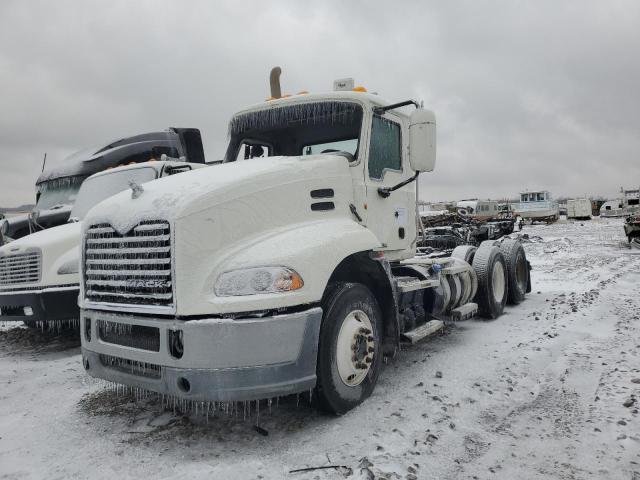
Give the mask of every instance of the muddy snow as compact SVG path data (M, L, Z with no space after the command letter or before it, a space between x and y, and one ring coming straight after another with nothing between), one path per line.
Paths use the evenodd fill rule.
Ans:
M358 408L342 417L327 416L309 408L307 395L261 404L257 429L255 405L230 412L210 409L185 416L159 399L115 389L85 375L80 361L79 340L68 333L50 333L5 325L0 332L0 479L50 478L365 479L414 479L573 478L640 479L640 252L627 249L620 219L598 220L523 227L530 240L524 245L533 268L533 292L518 307L508 307L505 315L494 321L470 320L450 326L443 335L406 348L385 366L373 396Z

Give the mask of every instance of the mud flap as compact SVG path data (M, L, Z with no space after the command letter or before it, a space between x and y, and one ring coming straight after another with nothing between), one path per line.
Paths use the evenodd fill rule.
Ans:
M532 289L531 283L531 279L530 274L532 268L530 263L527 259L527 284L526 293L530 293Z

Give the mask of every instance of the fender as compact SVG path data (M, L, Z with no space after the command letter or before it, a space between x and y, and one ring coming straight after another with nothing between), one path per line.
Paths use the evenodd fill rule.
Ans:
M236 244L226 252L214 252L211 257L201 259L200 268L208 268L208 273L199 288L181 291L178 297L180 301L178 308L180 316L261 311L319 303L332 273L345 258L355 253L380 248L380 243L372 232L349 218L330 218L324 220L293 224L283 228L266 231ZM261 266L284 266L295 269L302 277L304 285L301 289L288 293L264 294L229 297L217 297L214 293L214 285L219 275L227 271ZM200 275L192 269L189 274L196 282ZM176 282L179 288L185 282Z

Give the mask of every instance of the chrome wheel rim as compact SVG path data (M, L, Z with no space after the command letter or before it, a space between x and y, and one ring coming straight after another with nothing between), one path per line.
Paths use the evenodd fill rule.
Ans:
M371 322L367 314L359 309L349 313L343 321L338 334L336 349L336 361L338 373L343 383L350 387L358 386L366 377L371 367L375 350L375 341Z

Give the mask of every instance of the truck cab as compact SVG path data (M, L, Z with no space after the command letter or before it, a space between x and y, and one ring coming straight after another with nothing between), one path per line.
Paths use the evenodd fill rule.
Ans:
M416 179L419 173L433 170L435 161L435 115L413 101L390 103L359 88L321 94L275 95L269 100L236 113L229 122L229 142L223 165L154 182L134 201L126 192L113 197L92 210L84 221L81 292L80 297L83 364L89 375L191 402L228 402L231 408L241 403L314 390L314 397L322 408L341 414L363 401L374 388L384 355L394 355L402 338L411 342L440 329L444 318L465 319L486 307L489 315L500 314L507 299L507 268L498 246L480 247L475 255L484 270L478 277L470 263L473 252L468 249L446 259L417 254ZM477 289L488 292L482 305L472 302Z
M80 260L79 246L82 221L91 208L109 196L130 188L131 184L142 185L162 177L205 166L201 164L165 160L141 163L110 169L93 175L86 179L79 188L70 215L69 223L31 234L0 247L0 321L21 321L32 327L57 327L61 323L78 325L79 313L77 302L79 287L78 273Z
M29 214L12 217L0 223L0 246L7 241L14 240L38 231L65 224L68 220L82 184L89 176L107 169L153 160L158 160L164 155L174 159L183 158L191 163L204 164L205 160L200 132L196 129L171 127L161 131L140 134L115 140L105 145L95 146L81 150L64 159L60 165L44 169L36 181L36 204Z

